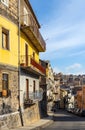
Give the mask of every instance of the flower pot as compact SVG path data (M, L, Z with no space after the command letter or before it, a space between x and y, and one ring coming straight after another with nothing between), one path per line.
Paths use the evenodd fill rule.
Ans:
M5 96L6 98L7 94L7 90L2 90L2 96Z

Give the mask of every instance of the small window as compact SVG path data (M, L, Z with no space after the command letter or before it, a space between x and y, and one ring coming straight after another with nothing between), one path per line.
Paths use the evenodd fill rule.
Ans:
M2 73L2 90L8 90L8 74L4 73L3 75Z
M9 50L9 31L3 28L2 29L2 48Z
M33 58L35 61L35 52L33 52Z
M4 74L6 73L2 74L2 95L3 97L7 97L8 95L8 88L9 90L8 81L8 74Z
M28 12L26 8L24 6L24 24L28 25Z
M4 5L9 6L9 0L1 0L1 1Z
M33 84L33 91L35 94L36 88L36 83L34 79Z

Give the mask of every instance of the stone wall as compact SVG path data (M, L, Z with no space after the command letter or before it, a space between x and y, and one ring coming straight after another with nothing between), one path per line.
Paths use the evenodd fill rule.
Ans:
M18 69L12 66L5 65L1 65L0 63L0 126L3 127L1 126L5 127L6 126L10 128L12 127L16 127L21 125L20 119L18 118L20 118L18 110L19 109L18 94ZM2 76L3 72L4 73L8 74L8 90L6 90L10 92L9 93L7 92L8 93L7 96L3 96L2 91L3 91L2 84L2 79L3 81Z
M20 118L19 113L20 112L17 112L8 114L2 115L0 115L0 128L3 129L4 127L10 129L11 128L15 128L21 126Z
M37 102L32 106L31 106L26 109L25 110L23 114L23 118L24 124L25 126L30 124L31 123L38 121L40 119L40 115L38 102Z
M0 115L0 127L1 129L6 128L11 129L9 128L14 128L22 126L21 125L20 113L19 112L16 112L8 114ZM24 126L30 125L30 124L35 122L39 120L40 119L40 115L38 102L36 103L32 106L31 106L26 109L25 110L22 114L22 117Z
M1 93L0 98L0 108L4 109L3 108L3 104L5 108L8 104L9 108L10 106L12 111L13 112L17 111L19 106L18 103L18 69L10 66L10 67L6 65L7 66L3 65L5 66L1 65L0 66L0 95ZM4 73L8 74L9 79L8 80L8 87L9 93L7 97L5 97L1 94L3 89L2 88L2 82L3 78L2 80L2 74Z

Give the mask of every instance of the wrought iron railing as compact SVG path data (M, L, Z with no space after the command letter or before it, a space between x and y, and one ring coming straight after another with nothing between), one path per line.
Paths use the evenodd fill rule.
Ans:
M43 97L43 92L38 91L34 92L29 92L27 96L26 92L25 91L24 97L24 101L30 101L31 100L33 102L37 101L41 101Z
M34 101L39 100L39 101L42 100L43 96L43 93L38 91L34 92L35 93L31 92L29 94L29 98Z

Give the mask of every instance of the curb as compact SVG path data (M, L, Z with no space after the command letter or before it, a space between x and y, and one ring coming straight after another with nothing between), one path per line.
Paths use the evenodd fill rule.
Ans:
M50 125L54 122L53 117L54 119L54 114L51 114L52 117L50 119L49 117L49 121L45 123L44 123L41 125L31 129L32 130L39 130L46 127ZM50 115L49 114L49 116L50 116Z
M28 126L19 128L9 129L8 128L0 129L1 130L39 130L48 126L52 124L53 122L53 120L51 120L47 122L42 124L43 125L37 126L36 126L33 128L29 128L29 126L27 127Z
M29 130L39 130L46 127L50 125L55 121L52 120L48 122L43 124L44 125L41 125L31 129Z
M49 122L42 125L41 128L44 128L50 125L55 121L52 120L50 121Z

